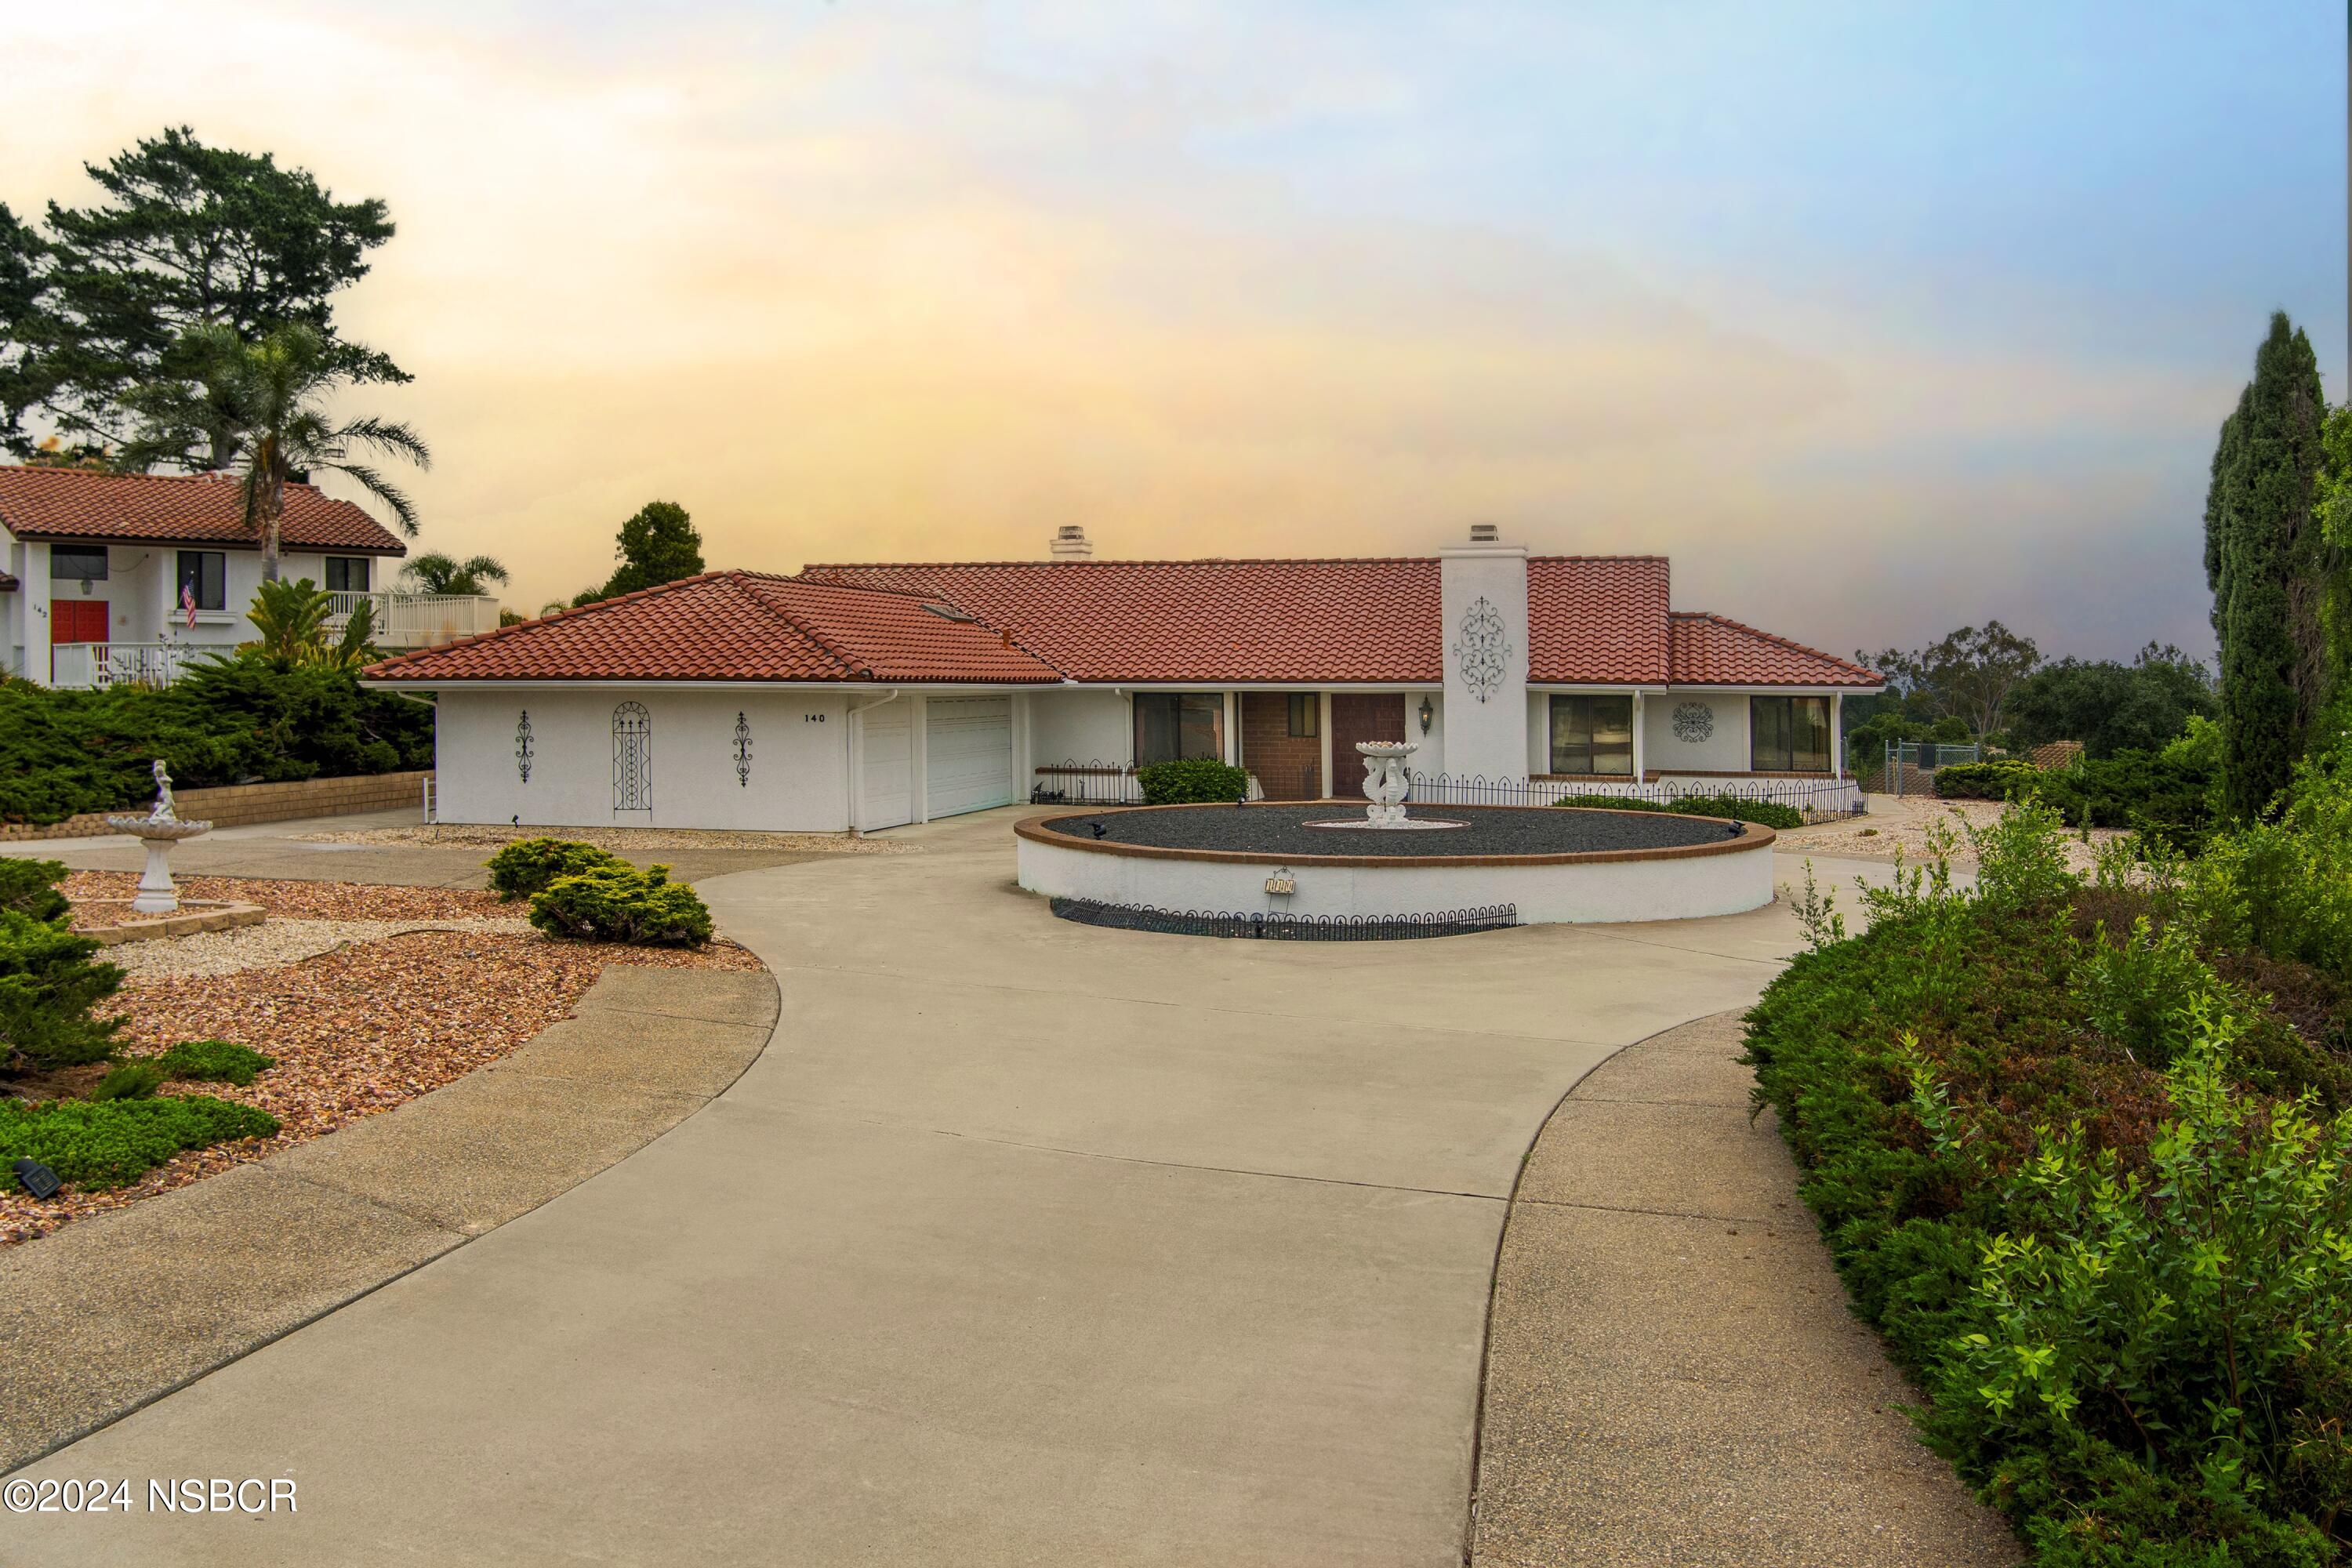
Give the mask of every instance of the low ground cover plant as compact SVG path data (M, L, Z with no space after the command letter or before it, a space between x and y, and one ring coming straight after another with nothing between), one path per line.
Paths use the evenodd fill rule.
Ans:
M1564 796L1553 803L1558 806L1662 813L1727 818L1753 823L1778 829L1803 826L1804 816L1799 809L1776 802L1747 799L1730 795L1688 796L1663 802L1639 797L1594 795Z
M491 890L510 900L538 894L559 878L627 864L619 858L589 844L541 837L520 841L503 847L487 862Z
M1935 773L1937 795L1946 799L2029 800L2049 807L2071 826L2127 829L2161 836L2177 847L2200 849L2219 824L2219 730L2202 720L2192 720L2189 734L2160 752L2122 751L2103 758L2084 758L2068 768L2045 770L2014 759L1948 766Z
M690 887L668 880L668 867L657 863L641 871L623 861L556 879L532 897L530 920L536 928L558 937L656 946L700 946L710 942L713 927L708 909Z
M2041 1563L2170 1568L2224 1563L2302 1568L2347 1561L2352 1525L2352 1063L2344 1053L2347 979L2327 943L2289 921L2285 953L2254 945L2284 904L2317 900L2351 850L2215 839L2217 865L2109 852L2087 882L2067 870L2056 812L2020 802L1975 838L1978 882L1960 886L1944 852L1864 900L1872 921L1857 937L1824 909L1807 923L1815 940L1748 1015L1748 1058L1803 1173L1802 1190L1860 1311L1927 1390L1921 1433L2017 1525ZM2336 822L2337 796L2308 801L2303 823Z
M100 1101L139 1099L152 1096L167 1079L166 1069L151 1061L128 1061L110 1068L88 1094L90 1100Z
M184 1151L243 1138L268 1136L278 1131L278 1120L257 1108L201 1095L33 1102L0 1100L0 1170L15 1186L14 1162L28 1157L50 1167L61 1179L89 1189L123 1185Z
M240 1087L251 1086L261 1072L276 1065L276 1058L246 1046L218 1038L182 1042L152 1058L153 1064L173 1079L220 1082Z
M1247 796L1251 778L1246 769L1211 759L1192 759L1145 764L1134 770L1147 804L1233 803Z

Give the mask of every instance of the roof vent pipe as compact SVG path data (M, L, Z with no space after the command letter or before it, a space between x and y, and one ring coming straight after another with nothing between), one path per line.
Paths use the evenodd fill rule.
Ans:
M1058 528L1050 546L1050 556L1055 560L1076 560L1091 558L1093 552L1092 543L1087 539L1083 525L1066 524Z
M1495 544L1500 542L1498 525L1493 522L1474 522L1470 525L1469 535L1470 542L1474 544Z

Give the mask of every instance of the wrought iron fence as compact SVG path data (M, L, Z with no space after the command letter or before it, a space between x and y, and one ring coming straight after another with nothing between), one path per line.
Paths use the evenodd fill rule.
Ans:
M1142 804L1145 796L1131 767L1118 763L1066 761L1060 763L1037 766L1034 771L1030 804L1036 805L1113 805Z
M1150 906L1113 905L1092 900L1055 898L1050 903L1052 914L1075 922L1110 928L1224 938L1312 942L1356 942L1409 940L1457 935L1513 927L1518 924L1515 904L1400 916L1329 916L1164 910Z
M1656 805L1671 805L1683 800L1724 798L1788 805L1802 813L1809 823L1866 814L1867 806L1857 781L1742 778L1670 780L1645 783L1505 778L1412 773L1407 804L1449 805L1550 805L1564 798L1634 799Z

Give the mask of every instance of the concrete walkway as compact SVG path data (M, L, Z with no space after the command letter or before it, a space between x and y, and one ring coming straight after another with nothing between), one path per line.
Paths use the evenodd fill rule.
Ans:
M416 1562L1458 1564L1464 1553L1485 1315L1499 1231L1522 1157L1565 1089L1613 1050L1684 1020L1746 1005L1796 942L1786 907L1670 927L1541 928L1405 944L1265 944L1106 931L1059 922L1011 886L1010 811L911 829L926 854L816 861L704 882L724 925L776 972L784 1009L775 1042L734 1087L666 1137L532 1213L42 1462L37 1476L293 1478L301 1511L261 1520L5 1518L9 1563Z
M1491 1325L1472 1568L1663 1568L1667 1564L1738 1563L1751 1568L2003 1568L2022 1556L2005 1521L1976 1503L1948 1465L1918 1442L1900 1407L1918 1397L1855 1316L1797 1192L1797 1172L1769 1110L1751 1121L1738 1016L1728 1013L1673 1029L1618 1054L1580 1082L1545 1127L1523 1173L1498 1260Z

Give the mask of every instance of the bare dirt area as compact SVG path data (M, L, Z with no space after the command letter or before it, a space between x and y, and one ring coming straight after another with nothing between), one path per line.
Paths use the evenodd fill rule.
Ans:
M844 834L613 827L557 828L436 824L408 826L289 834L292 841L363 845L431 845L496 847L524 839L549 837L588 844L633 859L659 850L744 848L820 854L897 854L912 847L902 841L856 837Z
M124 944L102 955L131 970L121 991L97 1010L119 1014L126 1055L153 1055L183 1041L216 1038L242 1044L278 1058L250 1087L173 1080L159 1092L207 1094L262 1108L282 1123L275 1136L184 1152L128 1186L92 1193L74 1188L44 1204L17 1190L0 1195L0 1249L45 1235L77 1218L137 1202L396 1107L509 1054L570 1013L607 963L757 971L759 960L724 940L698 952L556 941L519 923L522 906L468 890L194 877L181 884L188 896L257 901L271 912L264 924L236 931ZM105 1070L103 1064L12 1084L5 1092L37 1099L82 1091ZM118 897L132 879L123 873L79 872L64 884L69 897ZM224 952L236 940L275 933L310 950L291 956L263 948Z
M1932 834L1939 825L1952 835L1951 859L1954 865L1972 865L1977 859L1967 836L1970 827L1980 831L1997 822L2004 807L2000 803L1980 801L1906 800L1887 808L1874 799L1871 816L1843 820L1835 825L1792 831L1784 836L1783 847L1792 852L1840 858L1894 859L1898 853L1906 863L1916 864L1933 858ZM2069 863L2077 871L2090 870L2097 846L2127 836L2120 829L2095 828L2071 834L2066 847Z

